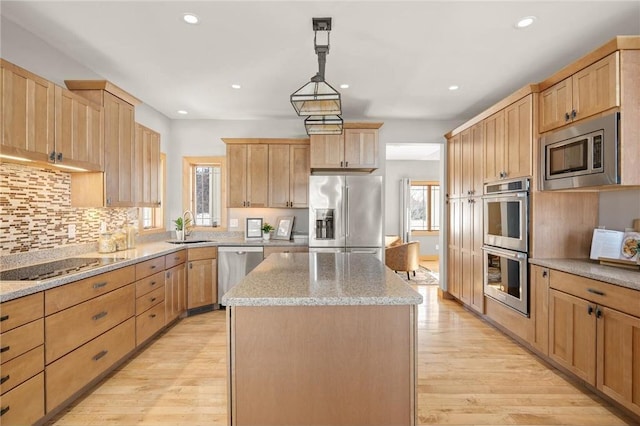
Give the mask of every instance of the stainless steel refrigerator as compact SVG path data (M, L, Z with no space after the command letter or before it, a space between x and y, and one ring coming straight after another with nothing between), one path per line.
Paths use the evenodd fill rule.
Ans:
M309 243L310 251L314 252L333 251L343 251L375 254L381 261L383 252L383 229L382 214L383 210L382 195L382 176L369 176L311 175L309 181Z

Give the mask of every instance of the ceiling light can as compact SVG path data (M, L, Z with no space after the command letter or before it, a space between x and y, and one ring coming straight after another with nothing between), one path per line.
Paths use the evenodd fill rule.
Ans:
M459 89L459 86L457 85L451 85L447 88L451 91L455 91Z
M233 84L230 86L234 89L241 89L241 85L239 84Z
M537 17L533 16L526 16L528 17L524 17L517 21L515 25L516 29L520 29L528 27L533 24Z
M189 113L185 110L178 110L177 113L182 115L186 115Z
M186 23L191 24L196 24L200 21L199 20L198 16L192 13L184 13L183 15L183 19Z

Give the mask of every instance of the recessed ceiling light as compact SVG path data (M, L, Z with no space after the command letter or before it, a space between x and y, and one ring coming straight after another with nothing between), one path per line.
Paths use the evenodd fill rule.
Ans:
M529 16L519 19L515 25L516 28L519 29L525 28L533 24L537 17L533 16Z
M183 19L186 23L191 24L196 24L199 22L199 18L194 14L192 13L184 13L183 15Z
M230 86L234 89L240 89L241 87L241 85L239 84L233 84Z
M178 110L177 113L182 115L186 115L189 113L185 110Z
M447 88L451 91L455 91L459 89L459 86L457 85L452 85Z
M340 87L342 89L347 89L349 88L349 84L341 84Z

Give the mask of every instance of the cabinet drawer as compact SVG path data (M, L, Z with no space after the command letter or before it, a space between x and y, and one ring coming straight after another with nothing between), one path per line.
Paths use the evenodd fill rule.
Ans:
M165 269L168 269L173 267L174 266L185 262L187 257L185 249L180 251L176 252L165 256Z
M134 285L132 284L116 290L45 318L46 354L46 363L48 364L118 324L133 316L135 311Z
M308 252L308 247L300 246L286 247L283 246L279 247L264 247L263 255L265 259L271 254L276 253L291 253L304 252Z
M164 288L164 271L160 271L150 276L137 281L136 282L136 297L139 297L149 292L158 288Z
M41 345L5 363L0 366L0 394L3 394L40 372L44 370L44 346Z
M162 328L165 323L165 307L164 302L156 305L147 311L136 317L136 345L139 345L143 343L150 337Z
M23 297L0 304L0 332L4 332L20 326L39 318L43 318L43 308L44 298L43 291L35 294Z
M114 290L130 283L134 281L134 266L129 266L72 283L58 287L45 291L45 315L50 315L59 311Z
M614 285L603 282L555 270L550 270L550 287L589 301L624 312L633 316L640 317L640 291Z
M1 408L3 413L0 418L0 422L3 426L22 425L29 425L33 424L45 415L44 392L44 373L41 373L13 389L2 396Z
M106 371L113 365L135 348L135 319L131 318L128 320L91 341L46 367L46 389L47 413L55 408L102 373Z
M162 286L153 291L146 294L136 299L136 316L142 313L151 307L155 305L164 301L165 293L164 286Z
M143 278L154 274L165 269L165 260L163 256L156 258L141 262L135 265L135 279L139 280Z
M187 250L187 260L191 261L198 260L209 259L213 259L217 258L217 247L204 247L200 248L193 248Z
M1 334L0 339L0 363L4 363L40 345L44 342L44 320L40 319Z

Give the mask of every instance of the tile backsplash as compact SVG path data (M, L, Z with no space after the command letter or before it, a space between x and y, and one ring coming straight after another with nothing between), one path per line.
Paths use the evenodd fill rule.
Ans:
M75 208L70 206L70 174L65 172L8 163L0 163L0 256L80 244L93 243L97 241L101 222L106 222L109 230L118 230L131 221L137 220L138 210L134 208ZM68 238L68 225L76 225L75 238Z

